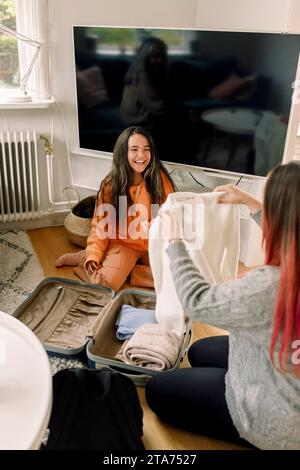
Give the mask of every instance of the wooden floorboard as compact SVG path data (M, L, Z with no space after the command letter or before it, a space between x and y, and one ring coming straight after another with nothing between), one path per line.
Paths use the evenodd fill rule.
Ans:
M151 450L218 450L243 449L242 447L229 443L209 438L180 430L163 422L151 411L146 402L144 388L138 387L138 392L144 415L144 436L143 438L146 449ZM77 276L73 273L73 267L67 267L55 268L55 260L62 254L68 252L75 252L81 249L70 243L64 227L48 227L27 231L43 269L45 277L59 277L78 280ZM195 322L193 326L193 341L209 336L213 336L228 333L210 325ZM187 358L182 362L182 367L189 367Z

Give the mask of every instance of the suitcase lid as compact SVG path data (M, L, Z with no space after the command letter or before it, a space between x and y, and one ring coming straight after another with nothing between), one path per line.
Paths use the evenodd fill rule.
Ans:
M101 291L106 292L111 294L112 299L116 294L114 290L108 287L92 284L87 283L82 281L64 278L56 277L46 277L38 284L28 296L17 308L11 315L18 318L19 314L24 311L27 306L38 293L46 286L52 284L58 284L62 286L62 287L66 286L83 288L87 287L90 290Z
M108 295L109 299L112 299L115 295L115 291L108 287L98 285L90 284L80 281L62 278L54 277L48 277L43 279L22 304L20 304L13 314L14 317L19 318L26 312L32 302L42 293L45 288L50 287L55 287L58 289L65 288L69 287L74 290L91 293L95 292L96 293L102 292ZM52 345L48 348L47 345L47 340L44 341L42 340L47 350L54 351L58 349ZM106 311L107 304L101 309L99 309L99 313L98 315L101 319L103 315L103 311ZM90 334L88 328L85 333L83 333L85 343ZM71 349L75 351L76 347ZM110 304L110 301L107 303Z

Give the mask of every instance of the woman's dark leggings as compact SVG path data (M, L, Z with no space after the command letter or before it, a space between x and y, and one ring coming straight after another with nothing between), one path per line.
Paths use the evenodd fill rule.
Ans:
M192 367L177 369L159 374L149 381L146 387L146 398L150 407L160 418L177 427L200 434L250 447L253 447L248 442L240 438L230 416L225 396L225 375L228 368L229 336L216 336L200 340L193 344L189 350L188 355L189 361Z

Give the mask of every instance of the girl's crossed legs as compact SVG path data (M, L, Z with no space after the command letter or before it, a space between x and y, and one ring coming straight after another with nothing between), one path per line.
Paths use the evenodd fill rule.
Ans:
M86 282L103 285L111 288L115 291L119 291L130 274L130 283L134 286L148 287L153 288L154 286L153 279L149 262L148 252L141 252L123 244L116 242L110 242L104 258L99 268L90 274L85 270L84 265L86 257L85 250L72 254L66 254L61 256L56 263L57 267L65 265L75 266L74 271L78 277Z

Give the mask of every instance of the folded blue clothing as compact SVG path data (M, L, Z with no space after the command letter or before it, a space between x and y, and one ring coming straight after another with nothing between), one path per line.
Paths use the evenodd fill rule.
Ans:
M138 328L143 325L147 323L157 323L155 316L155 311L151 310L136 308L130 305L124 304L121 309L117 318L116 325L116 335L117 339L122 340L130 339Z

